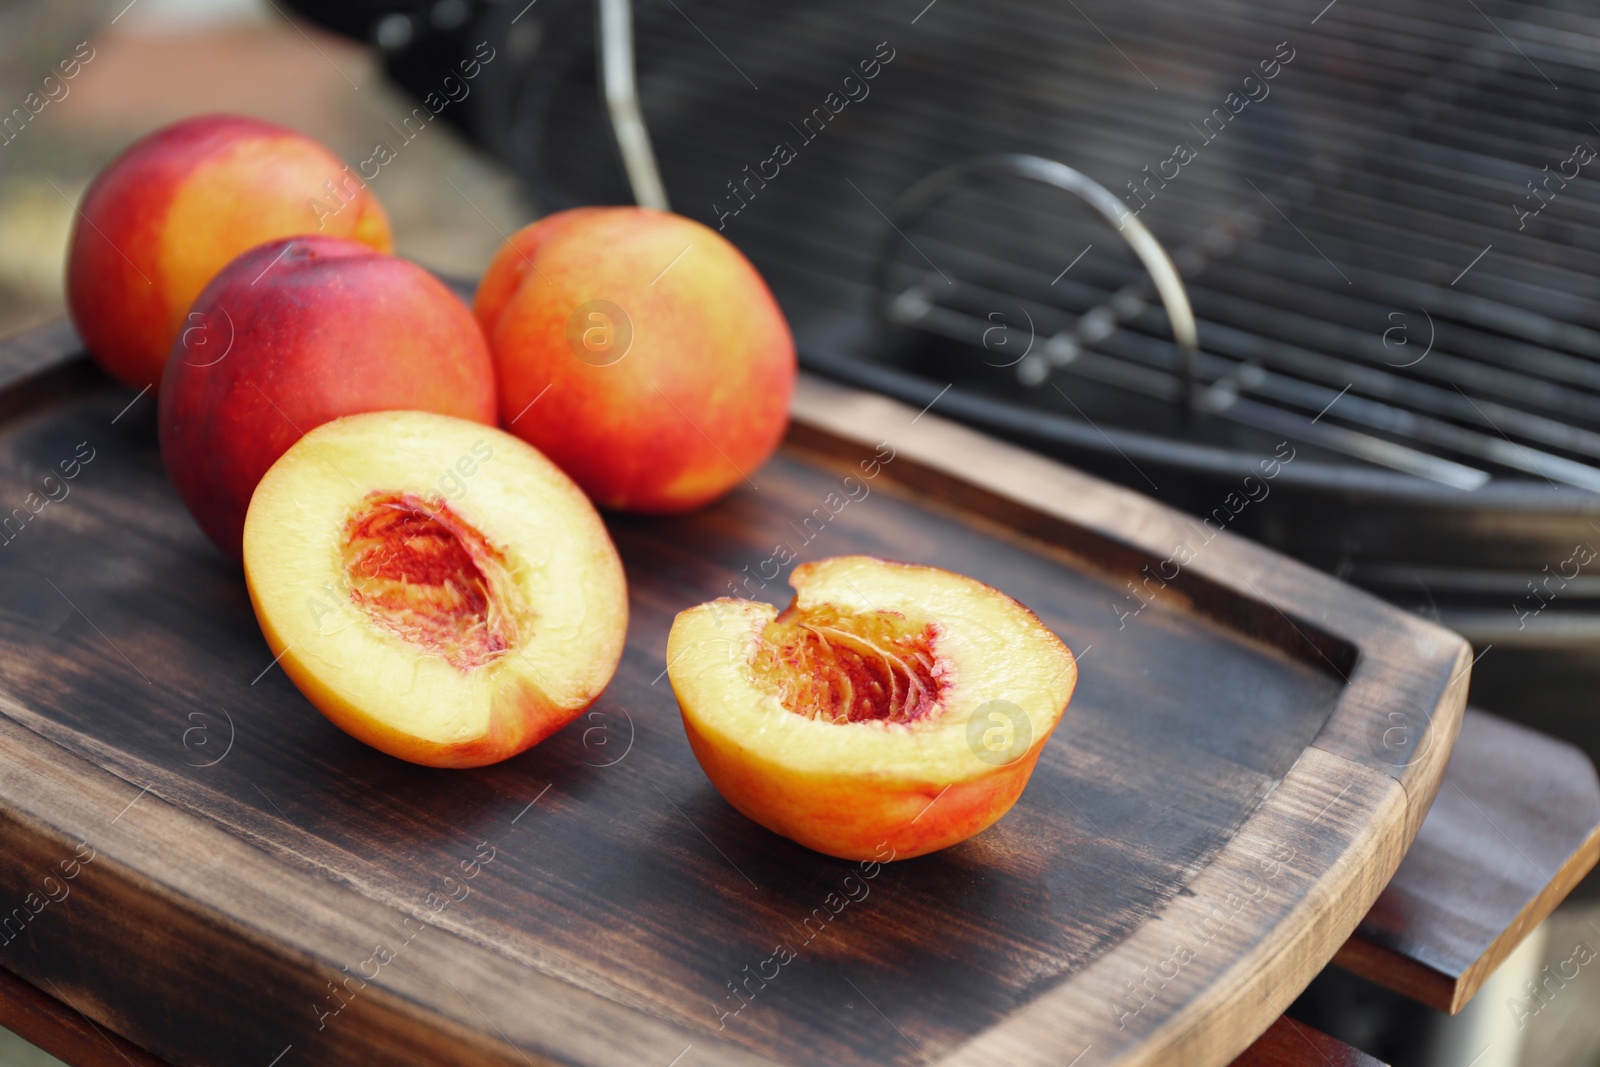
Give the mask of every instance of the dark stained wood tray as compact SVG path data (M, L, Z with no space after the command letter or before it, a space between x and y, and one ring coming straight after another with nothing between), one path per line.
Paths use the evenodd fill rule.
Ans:
M69 329L57 325L0 346L0 516L21 508L0 546L0 842L1 965L173 1064L923 1064L1226 1064L1268 1026L1343 943L1393 873L1433 797L1459 725L1471 664L1459 637L1224 532L1207 543L1197 523L1134 494L885 399L803 378L789 444L747 487L700 513L674 519L607 518L628 570L633 615L626 653L613 685L587 717L515 760L471 772L419 769L367 749L330 726L273 666L236 569L202 538L166 482L154 441L154 402L111 384L82 359ZM952 850L868 871L802 849L745 820L715 794L690 754L663 666L672 615L759 571L781 543L805 559L855 552L951 567L1021 598L1080 655L1079 689L1019 805L994 828ZM1198 552L1135 616L1128 584L1186 542ZM862 467L883 445L894 454L869 481ZM787 602L780 578L760 594Z

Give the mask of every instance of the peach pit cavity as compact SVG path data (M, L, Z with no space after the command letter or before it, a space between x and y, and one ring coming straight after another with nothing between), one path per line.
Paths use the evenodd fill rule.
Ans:
M825 605L802 609L793 604L764 628L754 664L755 677L775 690L787 711L833 724L875 721L909 724L930 718L938 711L945 673L934 649L939 630L933 623L917 624L898 614L884 611L847 612Z
M481 533L442 502L428 502L415 493L372 492L346 524L342 544L342 561L353 600L375 625L464 671L494 662L517 642L513 587L503 555Z

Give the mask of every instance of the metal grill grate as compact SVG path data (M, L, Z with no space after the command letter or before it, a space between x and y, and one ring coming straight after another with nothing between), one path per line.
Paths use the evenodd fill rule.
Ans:
M1424 558L1453 565L1517 567L1555 561L1600 513L1600 164L1573 162L1538 196L1529 189L1573 161L1578 143L1600 147L1600 17L1568 2L1316 0L1308 5L1216 0L1199 4L942 0L863 7L838 1L769 5L697 0L641 4L637 31L643 104L675 208L725 230L772 280L812 365L1005 433L1198 509L1286 436L1300 451L1284 480L1309 501L1257 535L1327 564ZM1062 195L1000 183L953 197L899 238L887 301L874 297L873 266L897 196L932 170L995 150L1031 153L1069 163L1136 205L1184 273L1200 325L1201 420L1182 418L1177 356L1148 279L1112 230ZM551 202L628 199L595 99L588 18L547 14L547 40L502 145ZM867 95L839 106L852 71ZM876 78L862 80L858 64L878 58ZM1183 143L1194 159L1164 166Z

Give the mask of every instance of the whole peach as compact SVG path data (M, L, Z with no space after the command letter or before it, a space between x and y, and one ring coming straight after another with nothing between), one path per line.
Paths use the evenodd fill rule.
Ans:
M181 121L141 138L103 169L82 198L71 241L67 273L67 297L76 329L97 361L114 376L134 387L154 386L195 297L213 276L240 253L272 239L314 233L351 238L385 253L393 250L388 220L370 191L327 148L293 131L255 118L211 114Z
M784 433L796 371L795 347L786 321L761 276L737 249L711 229L675 214L631 207L578 209L554 215L520 231L502 248L480 285L474 309L492 346L501 393L502 424L549 456L601 506L649 512L674 512L701 506L742 482L773 453Z
M492 363L481 331L464 303L423 268L349 240L301 236L267 244L247 252L224 268L202 292L168 360L159 397L159 433L163 458L172 481L200 527L229 555L239 559L244 522L254 488L269 467L306 432L339 416L383 410L418 410L494 424L496 400Z

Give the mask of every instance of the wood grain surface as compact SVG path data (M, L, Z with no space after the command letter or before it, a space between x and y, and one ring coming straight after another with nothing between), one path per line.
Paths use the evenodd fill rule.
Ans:
M1246 1051L1230 1067L1386 1067L1382 1062L1330 1036L1296 1021L1283 1015Z
M169 1067L119 1036L107 1031L49 990L42 990L0 968L0 1025L72 1067Z
M1335 962L1380 984L1445 1012L1459 1012L1500 964L1600 860L1600 781L1588 756L1575 746L1469 707L1442 788L1410 852L1353 937L1338 953ZM1583 959L1566 963L1574 974ZM1559 974L1552 989L1565 985Z
M633 616L625 658L609 691L585 718L518 759L467 773L416 768L370 751L327 724L274 667L252 617L239 572L200 536L165 480L153 438L154 401L108 384L60 350L41 374L35 337L0 359L29 366L27 398L0 428L0 515L20 506L73 456L81 459L67 495L44 506L0 547L0 849L0 906L29 912L0 950L0 964L40 986L53 981L84 1013L174 1064L420 1063L743 1064L1226 1064L1266 1029L1345 939L1392 874L1432 798L1459 724L1469 664L1461 639L1226 533L1213 535L1141 497L897 404L805 378L789 445L743 489L704 511L675 519L607 517L629 573ZM807 559L856 551L948 567L996 585L1024 601L1080 655L1080 688L1019 805L992 830L948 851L872 871L805 851L742 819L709 786L689 753L661 659L672 614L768 567L779 543ZM1186 541L1194 556L1142 602L1127 587ZM49 876L69 894L33 912ZM780 577L755 592L786 603ZM769 963L780 943L796 952L786 967Z
M1361 973L1400 993L1444 1010L1471 997L1461 977L1473 972L1476 986L1557 903L1569 884L1593 866L1600 829L1600 791L1592 765L1571 755L1560 743L1469 706L1436 803L1392 880L1334 962L1362 967ZM114 1067L127 1061L143 1067L161 1067L161 1062L94 1024L69 1005L0 969L0 1024L77 1067ZM1278 1019L1232 1066L1376 1064L1376 1060L1285 1016ZM1484 878L1505 841L1542 842L1531 847L1559 854L1556 837L1576 846L1550 879L1529 863L1501 866L1499 877ZM1494 823L1484 812L1462 832L1463 801L1451 801L1452 796L1501 798L1504 790L1518 800L1493 799ZM1441 959L1453 959L1452 978L1429 965Z

